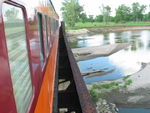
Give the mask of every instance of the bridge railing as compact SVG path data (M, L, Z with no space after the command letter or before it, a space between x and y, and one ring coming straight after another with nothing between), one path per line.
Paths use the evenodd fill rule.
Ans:
M74 111L77 113L97 113L95 106L88 91L82 76L80 72L79 67L78 67L75 59L72 52L70 47L66 38L65 27L64 22L61 22L60 32L59 47L59 80L61 79L65 79L65 81L63 82L69 81L70 83L68 87L62 91L63 90L59 91L58 98L58 102L59 108L66 108L70 109L70 113L71 112ZM59 83L59 87L61 84L62 83ZM69 113L69 111L67 112L68 113Z

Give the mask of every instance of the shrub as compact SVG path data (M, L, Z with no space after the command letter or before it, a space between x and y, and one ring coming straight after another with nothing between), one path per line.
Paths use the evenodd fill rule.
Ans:
M112 82L111 85L113 86L117 86L121 83L119 82Z
M110 84L103 84L102 87L108 89L112 87L112 85Z
M129 80L125 82L125 85L130 85L132 82L132 80Z
M113 87L113 86L117 86L121 83L119 82L113 82L109 84L103 84L102 87L107 89Z
M95 91L93 89L89 91L90 94L94 103L97 103L99 98L99 94Z
M96 85L98 84L93 84L92 87L94 89L100 89L100 86Z

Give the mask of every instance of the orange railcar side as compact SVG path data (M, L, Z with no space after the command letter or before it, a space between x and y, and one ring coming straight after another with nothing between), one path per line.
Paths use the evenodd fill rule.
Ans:
M52 113L53 102L54 90L55 73L56 69L57 57L58 41L58 37L54 42L54 46L53 46L51 54L49 58L48 64L46 68L46 70L44 76L43 82L41 88L38 100L35 111L34 113Z

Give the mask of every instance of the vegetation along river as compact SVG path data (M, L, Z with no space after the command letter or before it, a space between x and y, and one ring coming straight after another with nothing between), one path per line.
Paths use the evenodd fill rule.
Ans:
M125 76L130 75L139 71L142 67L145 64L150 62L150 30L142 30L140 31L132 31L116 32L94 35L91 36L87 34L87 35L78 36L69 38L69 41L71 48L78 48L85 47L98 46L111 44L122 43L130 43L130 46L113 54L109 56L101 57L96 58L83 61L79 61L78 64L79 67L81 72L85 73L86 72L97 70L101 70L105 72L109 72L110 70L114 70L110 73L108 73L102 76L98 76L89 78L85 77L84 79L86 83L96 82L100 81L117 79L123 77L121 76ZM150 113L149 109L140 108L136 109L130 108L131 109L125 108L119 108L120 113Z

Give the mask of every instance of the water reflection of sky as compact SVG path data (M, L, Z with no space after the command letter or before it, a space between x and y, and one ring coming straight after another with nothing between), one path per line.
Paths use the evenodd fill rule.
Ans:
M109 44L122 43L131 43L131 46L125 49L111 55L107 57L102 57L90 60L82 61L78 62L81 72L88 72L86 71L101 69L106 72L112 69L116 70L115 71L111 73L104 76L103 76L88 78L85 79L86 82L93 82L103 80L109 80L114 79L122 77L120 76L128 75L132 74L140 70L142 63L146 63L150 62L150 32L149 30L146 30L142 31L129 31L123 32L109 33L91 36L79 37L77 38L81 39L76 42L76 47L82 47L97 46Z
M98 75L98 77L86 78L85 81L87 83L91 82L95 81L94 82L102 80L107 80L105 79L109 80L118 78L122 76L123 72L123 70L112 63L111 62L108 57L100 57L98 58L84 61L80 61L78 64L80 68L81 72L87 72L89 71L101 69L102 71L107 72L113 70L114 70L114 72L106 75L104 76L99 77Z
M73 48L86 47L93 46L97 46L109 44L122 43L130 42L132 44L133 50L135 45L136 46L139 48L150 48L150 37L149 39L150 34L150 30L144 30L142 31L134 31L118 32L108 33L102 34L91 36L79 36L77 37L79 40L71 42L70 41L70 46ZM76 47L71 46L73 45L76 45Z
M150 113L150 109L138 108L119 108L119 113Z

